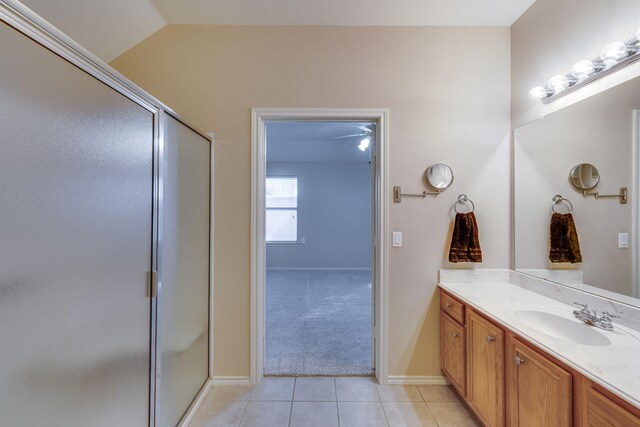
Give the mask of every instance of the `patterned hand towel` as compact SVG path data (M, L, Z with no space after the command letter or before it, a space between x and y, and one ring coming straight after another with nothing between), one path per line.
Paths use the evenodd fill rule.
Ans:
M551 218L550 227L550 245L549 258L552 263L577 263L582 262L582 258L580 248L575 222L571 213L562 214L554 212Z
M482 252L479 241L478 227L475 216L473 212L466 213L456 213L454 228L449 253L449 261L453 263L462 262L482 262Z

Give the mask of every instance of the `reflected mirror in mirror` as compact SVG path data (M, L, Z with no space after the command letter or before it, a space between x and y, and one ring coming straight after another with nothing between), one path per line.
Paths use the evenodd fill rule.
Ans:
M584 191L591 190L597 186L600 179L599 173L596 167L587 163L581 163L572 168L570 175L570 181L577 190Z
M432 188L436 190L441 191L445 190L452 184L454 177L452 170L449 166L443 163L437 163L432 165L426 170L425 175L425 180L428 185Z
M515 244L514 269L532 275L640 307L638 277L634 269L634 258L638 239L634 232L634 211L639 211L636 198L631 198L628 205L619 204L617 198L587 197L581 193L591 190L597 185L605 191L628 185L630 195L636 194L638 167L635 160L640 132L640 78L636 78L551 113L514 130L514 198ZM553 208L562 214L570 213L569 205L574 205L570 218L565 214L566 230L574 226L576 239L567 237L566 241L577 241L579 246L560 248L560 252L580 249L580 257L556 257L551 255L558 254L558 239L551 239L551 223ZM568 201L554 206L554 195L560 195ZM628 248L618 244L620 236L624 241L625 233L628 237Z

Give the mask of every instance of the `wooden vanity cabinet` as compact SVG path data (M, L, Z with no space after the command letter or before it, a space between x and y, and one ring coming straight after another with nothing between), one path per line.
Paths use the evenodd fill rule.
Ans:
M505 423L504 394L504 333L502 329L482 316L471 310L467 310L466 318L467 340L467 402L486 427L503 427Z
M514 336L508 333L506 341L506 377L507 423L510 427L571 427L573 422L572 417L573 400L572 391L572 374L521 341Z
M443 290L440 292L441 324L441 365L443 373L486 427L640 427L640 410L545 352L508 329L497 325Z

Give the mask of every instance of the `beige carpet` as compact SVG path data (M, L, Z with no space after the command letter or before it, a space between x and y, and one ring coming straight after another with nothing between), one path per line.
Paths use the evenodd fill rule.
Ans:
M371 271L275 271L267 271L266 314L266 344L264 374L274 376L355 375L369 376L373 374L371 328Z

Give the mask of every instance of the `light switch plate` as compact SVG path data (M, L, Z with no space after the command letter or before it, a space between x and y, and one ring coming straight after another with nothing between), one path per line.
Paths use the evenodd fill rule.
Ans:
M627 233L619 233L618 236L618 248L628 248L629 246L629 234Z
M392 241L393 247L402 247L402 232L393 232L393 243Z

